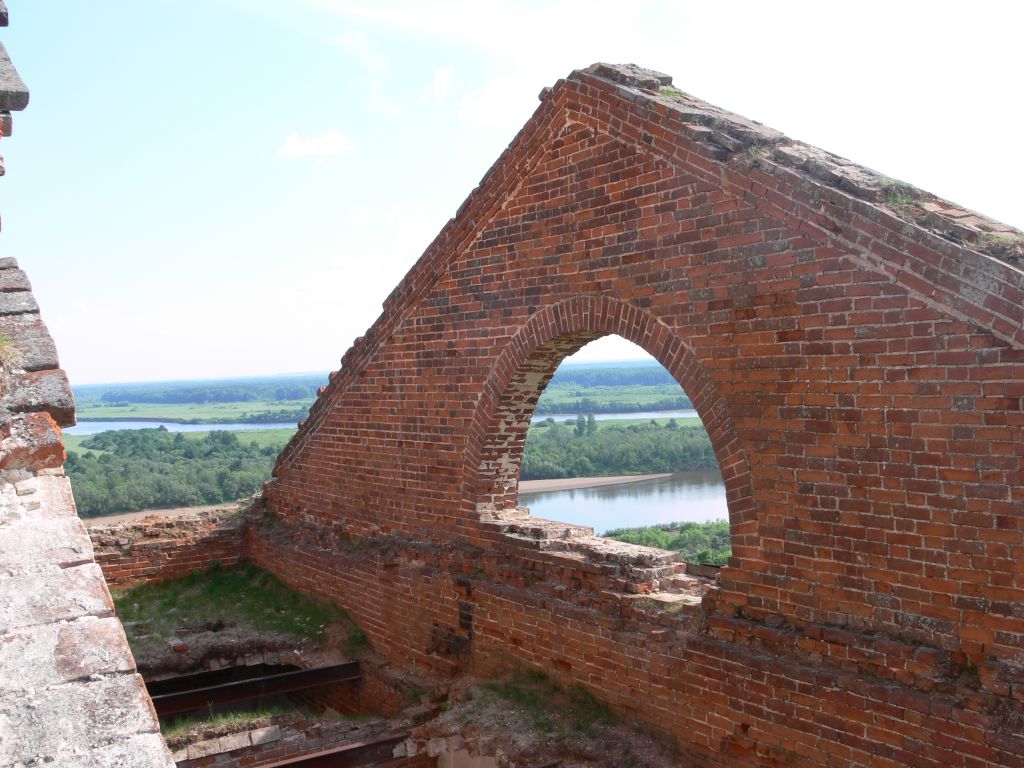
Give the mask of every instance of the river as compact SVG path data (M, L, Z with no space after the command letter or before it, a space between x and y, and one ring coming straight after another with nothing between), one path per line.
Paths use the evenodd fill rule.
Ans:
M676 410L604 413L594 413L595 421L638 419L664 419L669 418L684 419L699 418L697 412L691 409L680 409ZM577 414L573 413L548 413L546 414L536 414L531 418L532 423L540 422L550 418L558 422L569 420L575 421Z
M188 424L160 421L81 421L74 426L61 430L67 435L91 435L106 431L113 430L153 429L162 426L171 432L203 432L217 430L239 431L244 430L295 429L295 422L277 423L232 423Z
M675 473L669 477L629 483L571 490L525 493L520 496L520 505L530 508L532 516L591 526L600 534L611 528L630 527L681 521L701 522L727 518L725 490L720 474L716 469ZM246 430L287 429L293 427L293 423L252 423L186 424L156 421L85 421L63 431L70 435L89 435L109 430L156 428L162 425L170 432L193 432L217 430ZM691 410L595 414L596 420L695 418L697 413ZM547 414L534 417L535 422L550 417L560 420L576 417L570 414Z
M728 519L725 490L720 472L716 470L699 470L676 473L670 476L631 483L570 490L520 494L519 505L529 509L534 517L590 526L599 534L613 528L645 526L673 522L700 522Z

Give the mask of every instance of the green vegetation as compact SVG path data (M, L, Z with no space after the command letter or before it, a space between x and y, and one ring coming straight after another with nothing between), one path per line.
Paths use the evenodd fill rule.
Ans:
M911 219L911 207L917 204L920 193L915 187L899 180L884 178L878 184L882 192L884 201L901 218L907 220Z
M163 404L133 403L109 405L99 403L79 404L77 411L78 419L85 421L160 421L190 424L240 423L295 423L306 418L312 400L299 402L292 401L257 403L238 402L232 403L203 403Z
M986 234L978 239L976 247L982 252L1005 261L1024 262L1024 235L1008 235Z
M82 385L74 388L75 399L82 404L104 403L113 405L127 403L152 403L163 404L186 403L228 403L312 400L316 395L317 389L325 384L328 378L324 373L311 375L251 378L122 384Z
M70 477L80 515L88 517L141 510L223 503L256 493L269 476L277 455L295 431L290 429L172 433L162 429L112 430L89 436L65 436L68 458L65 468ZM522 468L522 479L537 479L668 472L717 467L717 460L706 432L698 419L631 419L600 422L581 415L565 424L550 418L530 427Z
M15 369L20 367L24 360L24 353L16 344L12 338L6 333L0 333L0 372L5 376Z
M184 423L225 423L294 422L305 418L319 388L328 382L326 374L234 379L78 386L74 388L79 418L85 420L160 420Z
M75 440L76 448L69 451L65 470L71 479L79 514L84 517L153 508L222 503L247 496L258 491L269 476L275 459L286 439L276 429L280 442L272 443L268 437L243 443L234 432L216 431L188 436L159 429L108 431Z
M293 591L271 574L247 562L228 568L213 568L205 572L195 572L184 578L157 584L141 584L112 593L117 611L125 628L129 644L137 659L165 650L169 639L187 630L190 644L199 644L198 633L221 635L230 630L234 637L250 637L264 633L276 633L324 645L331 627L340 627L341 633L331 632L331 636L341 636L343 649L352 656L368 646L367 638L342 608L323 600Z
M621 413L692 408L692 404L678 384L662 366L652 363L614 366L586 365L560 367L539 400L536 410L536 414L563 413Z
M264 706L259 708L217 713L193 713L169 718L165 721L161 721L161 732L165 739L170 740L185 736L189 731L195 728L206 730L221 729L230 730L244 725L250 727L259 727L275 717L292 714L296 711L294 707L274 706Z
M578 413L570 429L549 419L530 428L521 477L531 479L665 472L717 467L709 440L698 420L623 420L596 422L593 413L691 408L691 404L667 370L652 363L565 365L558 370L537 405L537 413ZM279 430L173 433L160 429L110 431L88 436L65 436L69 457L66 468L72 482L80 513L85 517L132 511L222 503L251 495L268 479L277 454L295 431L290 427ZM76 388L80 418L155 420L202 423L213 422L294 421L305 416L309 400L288 398L311 398L324 376L117 385L93 385Z
M669 419L663 422L655 420L626 423L617 422L593 422L580 415L568 425L558 423L551 419L533 425L527 436L521 474L523 480L629 474L641 474L717 468L717 459L706 431L699 421Z
M520 711L530 719L532 727L542 734L554 734L560 739L573 735L596 736L596 727L614 724L614 717L605 703L597 699L581 685L563 689L540 671L522 671L505 680L483 683L480 689L500 699L504 704Z
M689 562L724 565L731 556L731 545L729 523L725 520L702 523L682 522L663 524L648 527L613 529L606 532L605 537L625 542L671 550L680 552L682 560Z
M186 382L165 382L117 385L87 385L74 388L80 420L148 420L198 424L219 423L296 422L305 418L318 388L326 382L326 375ZM537 413L608 413L692 408L692 404L669 373L655 362L613 365L565 365L558 370L538 403Z

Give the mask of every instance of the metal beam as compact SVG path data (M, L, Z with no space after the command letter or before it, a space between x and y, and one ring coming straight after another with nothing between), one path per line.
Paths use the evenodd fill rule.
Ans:
M282 673L234 682L153 696L152 700L158 716L179 714L204 708L212 704L223 704L257 697L303 690L360 678L360 665L358 661L329 667Z
M355 768L374 764L379 761L389 761L394 759L393 754L394 748L408 737L408 733L393 733L375 739L352 744L260 766L260 768Z

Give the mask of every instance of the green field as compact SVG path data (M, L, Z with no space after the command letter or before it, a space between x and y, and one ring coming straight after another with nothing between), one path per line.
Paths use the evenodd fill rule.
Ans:
M239 442L247 445L254 442L261 448L274 446L282 449L297 429L293 427L278 429L248 430L233 431ZM85 447L81 444L92 436L86 435L72 435L64 434L63 439L67 450L82 453L89 451L99 454L105 452L99 449ZM210 433L204 431L182 433L186 439L200 440Z
M697 417L686 418L678 417L674 418L661 417L657 418L633 418L596 420L596 427L598 431L616 428L623 428L634 426L652 425L661 427L665 427L669 422L674 420L680 427L701 425L701 420ZM576 418L555 419L556 423L571 426L576 425ZM541 421L533 424L531 428L536 428L545 422Z
M86 385L75 388L79 419L86 421L146 420L201 424L210 423L280 422L286 424L304 419L319 387L327 381L326 374L214 380L187 382L158 382L114 385ZM589 364L564 366L558 370L538 402L536 413L604 413L684 409L692 406L682 389L662 367L649 363L611 365Z
M205 423L296 422L305 418L312 400L304 401L289 400L269 402L185 403L138 403L111 405L93 402L81 404L77 410L78 420L85 421L146 420L201 424Z
M538 402L536 413L608 413L650 410L662 410L690 408L690 403L677 383L620 386L606 385L584 387L574 383L560 383L552 381Z

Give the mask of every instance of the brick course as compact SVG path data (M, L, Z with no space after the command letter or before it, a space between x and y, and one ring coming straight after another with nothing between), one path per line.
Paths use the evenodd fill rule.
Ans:
M1018 238L1020 233L913 190L919 217L907 222L886 201L884 178L689 97L661 93L625 70L603 66L576 73L544 94L537 112L387 301L379 321L353 346L278 463L247 545L250 557L294 586L334 598L351 611L377 647L398 662L444 672L512 659L586 685L620 710L667 732L702 766L1024 766L1024 676L1024 535L1024 273L1016 263L984 252L987 237ZM561 359L588 341L613 332L643 346L679 380L706 424L725 477L735 555L699 604L674 613L649 609L628 596L628 583L647 591L663 574L603 562L571 545L546 550L515 527L519 461L532 408Z
M241 556L243 516L239 508L228 508L172 517L153 516L139 521L104 524L102 518L92 520L89 530L97 562L101 567L108 586L116 588L138 583L159 582L183 577L194 571L204 571L216 564L226 567L236 564Z

